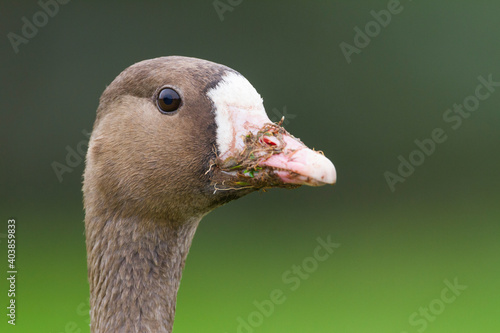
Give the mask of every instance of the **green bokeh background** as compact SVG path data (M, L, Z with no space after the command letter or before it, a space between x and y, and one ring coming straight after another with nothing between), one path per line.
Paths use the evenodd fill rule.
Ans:
M499 200L500 90L493 93L455 131L442 118L445 111L474 93L480 75L500 82L500 3L489 1L401 1L402 10L348 64L339 46L342 41L353 45L354 29L374 20L370 12L387 8L387 1L243 1L220 20L211 1L70 1L16 54L9 43L7 32L21 33L23 15L30 20L40 8L36 1L1 1L0 79L1 221L1 332L88 332L88 293L81 186L82 161L59 181L50 165L55 161L65 164L67 146L75 149L86 138L82 131L91 130L100 94L120 71L139 60L167 55L186 55L212 60L229 66L244 74L262 95L269 115L275 121L284 113L289 114L287 129L307 144L324 151L337 167L338 183L335 187L307 188L256 193L214 211L203 220L191 248L178 297L175 332L238 332L238 317L248 319L256 310L254 301L264 301L275 288L283 290L287 300L251 329L255 332L397 332L500 332L500 213ZM442 128L448 137L393 193L385 181L384 171L397 172L399 155L406 157L417 148L413 140L429 138L434 128ZM17 219L17 326L7 325L6 242L7 218ZM329 237L342 245L292 292L281 275L313 254L319 237ZM455 279L468 288L443 309L439 307L442 290ZM416 326L409 318L431 304L430 317Z

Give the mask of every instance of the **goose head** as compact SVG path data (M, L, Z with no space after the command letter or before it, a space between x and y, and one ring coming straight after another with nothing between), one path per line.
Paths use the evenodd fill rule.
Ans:
M260 189L274 187L318 186L335 183L336 175L334 165L322 154L308 148L279 124L272 123L266 115L260 95L242 75L228 67L204 60L182 57L163 57L137 63L124 70L105 90L101 97L87 155L83 189L84 195L88 272L90 290L91 332L171 332L174 318L176 297L185 260L197 226L202 217L216 207Z
M170 56L139 62L124 70L107 88L101 98L88 151L84 185L87 215L91 209L97 214L109 212L123 216L136 216L156 218L179 224L193 217L201 217L216 207L254 191L264 188L277 187L316 186L335 183L336 173L333 164L319 152L310 149L278 124L273 124L266 114L261 97L247 79L237 72L225 66L196 58Z

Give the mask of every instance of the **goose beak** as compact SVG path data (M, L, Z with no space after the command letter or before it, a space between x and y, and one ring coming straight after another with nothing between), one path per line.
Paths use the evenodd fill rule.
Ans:
M273 170L275 174L279 177L284 184L289 184L315 186L321 186L327 184L334 184L336 181L336 170L332 162L320 152L311 149L304 145L301 141L285 132L282 137L282 141L285 145L284 149L279 153L271 155L269 158L259 164L263 167L267 167ZM273 137L270 137L267 144L278 144L280 143L271 141Z
M233 183L245 187L261 188L270 187L294 187L302 185L317 186L336 183L336 171L333 163L320 152L311 149L306 146L298 139L294 137L281 127L281 123L276 124L269 122L267 116L256 117L233 123L233 133L230 140L230 148L220 155L216 164L222 170L224 175L235 178Z

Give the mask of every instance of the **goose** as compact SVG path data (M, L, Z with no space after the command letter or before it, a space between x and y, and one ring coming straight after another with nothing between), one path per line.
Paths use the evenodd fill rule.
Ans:
M190 57L170 56L142 61L130 66L117 76L101 95L89 144L83 178L83 191L85 214L85 229L90 299L91 333L113 332L170 333L173 327L177 294L186 257L197 227L204 216L217 207L255 191L274 187L293 188L303 185L317 186L336 183L336 172L332 162L320 152L308 148L279 124L271 122L266 114L261 97L245 77L236 71L221 64Z

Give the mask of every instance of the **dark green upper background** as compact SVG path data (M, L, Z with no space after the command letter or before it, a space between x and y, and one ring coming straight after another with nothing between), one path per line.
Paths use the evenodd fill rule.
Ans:
M45 197L76 196L84 164L80 165L60 183L50 165L54 160L64 163L66 146L75 147L83 137L81 130L91 130L100 93L126 67L140 60L167 55L184 55L208 59L231 67L245 75L262 95L269 115L274 119L278 118L273 109L290 114L288 129L308 144L325 151L337 167L339 181L335 192L339 200L370 200L383 197L409 196L413 193L431 193L442 196L494 192L498 184L495 165L499 160L495 151L500 135L497 129L500 116L495 107L500 99L494 94L436 151L394 195L388 189L382 173L398 168L397 155L407 156L415 147L412 141L429 137L433 128L444 126L441 116L445 110L474 92L478 76L491 74L500 81L500 53L498 13L499 7L487 2L460 2L401 1L402 11L358 54L352 54L352 62L348 64L339 46L342 41L353 45L355 25L362 28L373 19L369 11L386 9L387 2L244 1L220 20L211 2L95 2L71 1L59 10L28 44L19 46L19 53L15 54L6 36L7 32L21 33L22 17L30 18L41 8L34 2L1 4L3 28L0 106L1 110L2 184L2 192L15 202L22 198L38 197L42 188ZM309 196L323 196L331 190L310 191Z
M500 82L500 2L401 0L402 10L348 63L339 45L343 42L354 45L355 27L364 30L367 23L374 20L371 11L387 10L387 1L242 1L220 20L212 1L69 1L15 54L6 34L12 32L21 35L24 15L30 21L41 8L34 0L1 2L0 67L0 203L2 223L0 234L6 234L5 220L10 216L19 219L19 260L25 265L20 303L18 332L64 332L66 323L74 321L83 332L88 329L77 309L87 295L81 185L84 164L79 156L60 182L53 169L54 161L66 165L67 146L74 151L85 147L86 131L91 131L101 92L125 67L145 59L170 55L192 56L224 64L243 74L262 96L271 120L289 115L285 127L308 145L324 151L337 167L338 181L336 187L304 188L292 191L274 190L262 195L254 194L215 211L202 222L189 257L179 296L176 332L197 331L209 322L208 331L235 332L238 318L254 311L253 300L269 297L268 291L282 287L281 273L312 253L316 237L329 235L342 245L337 258L331 258L278 310L259 327L259 331L372 332L417 332L418 326L409 325L408 316L440 295L444 279L457 279L470 287L427 328L427 332L493 332L500 328L492 315L498 307L500 211L499 206L500 86L454 131L443 119L444 112L474 93L480 76ZM387 171L397 173L399 154L406 158L417 148L414 141L428 139L435 128L443 128L448 138L392 193L383 174ZM51 297L60 307L49 308ZM3 262L5 240L0 238Z

